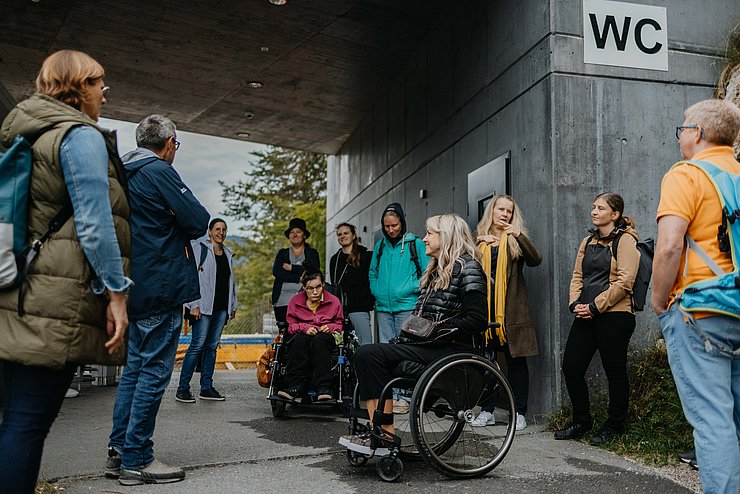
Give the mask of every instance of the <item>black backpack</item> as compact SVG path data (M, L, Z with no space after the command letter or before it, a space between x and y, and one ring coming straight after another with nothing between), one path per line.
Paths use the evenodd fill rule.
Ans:
M647 293L651 277L654 252L654 239L648 238L643 241L638 241L636 245L637 249L640 254L640 258L639 265L632 291L632 304L635 311L643 311L645 306ZM622 234L621 232L612 242L612 255L616 261L617 257L618 244Z
M417 279L421 279L422 275L422 271L418 257L418 254L416 248L416 236L413 241L409 242L410 255L415 267ZM380 261L383 252L385 243L381 241L379 246L377 258L377 263L376 265L379 269Z

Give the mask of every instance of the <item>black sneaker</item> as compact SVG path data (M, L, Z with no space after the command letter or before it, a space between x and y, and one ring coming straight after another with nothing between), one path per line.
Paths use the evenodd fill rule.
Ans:
M328 388L320 388L318 392L317 401L329 401L333 399L333 397L330 389Z
M278 396L291 401L295 401L300 395L301 391L301 387L297 386L293 386L277 392L277 396Z
M578 422L572 421L564 428L558 430L554 432L554 439L559 440L578 439L586 433L592 428L592 425L589 425Z
M684 463L689 464L692 460L696 460L696 455L695 450L689 450L691 451L687 451L679 453L678 456L679 460Z
M697 471L699 470L699 466L696 459L691 459L688 464L693 470Z
M597 434L590 439L590 445L595 446L600 446L611 441L618 435L617 432L608 427L603 427Z
M224 401L225 397L219 393L214 387L208 389L200 391L199 398L203 400Z
M119 484L127 486L145 484L156 484L177 482L183 480L185 476L185 472L180 467L171 467L155 459L151 464L144 468L140 469L121 469L121 474L119 478Z
M111 479L119 479L121 472L121 454L112 447L108 448L106 463L105 473L105 477Z
M180 402L185 403L195 403L195 399L189 390L184 390L186 391L177 391L175 399Z

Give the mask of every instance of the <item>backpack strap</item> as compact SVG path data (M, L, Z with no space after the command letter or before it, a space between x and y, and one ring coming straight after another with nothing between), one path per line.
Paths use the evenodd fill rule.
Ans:
M199 263L197 267L199 271L203 271L203 266L208 254L208 249L206 245L202 242L198 242L201 248L200 253L200 258Z
M409 243L409 247L412 261L413 261L415 267L417 278L421 280L422 272L420 264L416 247L416 238L414 235L414 239Z

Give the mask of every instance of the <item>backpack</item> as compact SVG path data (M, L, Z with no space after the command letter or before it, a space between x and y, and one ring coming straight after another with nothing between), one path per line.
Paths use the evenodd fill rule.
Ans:
M643 241L638 241L636 245L638 251L640 255L640 259L637 274L632 289L632 304L635 311L643 311L646 303L647 293L651 277L655 243L653 238L648 238ZM612 241L612 254L616 262L617 259L617 253L619 241L623 233L621 233Z
M416 236L413 241L408 243L410 252L411 258L414 264L417 278L421 279L422 275L422 271L418 257L418 254L416 248ZM380 260L383 252L385 243L381 241L379 246L377 258L377 263L376 265L379 269L380 264Z
M72 214L72 207L70 202L53 217L43 235L27 246L27 213L28 195L33 158L31 143L21 136L16 136L10 148L4 153L0 153L0 289L8 289L20 285L18 311L23 316L23 306L22 302L25 291L22 283L27 269L49 236L60 229Z
M722 207L722 222L718 230L718 240L721 252L730 252L734 269L726 274L717 264L690 236L686 235L688 248L694 251L712 270L716 276L695 282L687 286L676 297L679 307L691 322L694 318L692 312L710 312L740 319L740 263L738 257L740 253L740 195L740 175L727 172L708 162L702 161L682 161L676 165L689 164L698 168L704 172L716 190ZM708 339L704 339L705 344L709 344Z

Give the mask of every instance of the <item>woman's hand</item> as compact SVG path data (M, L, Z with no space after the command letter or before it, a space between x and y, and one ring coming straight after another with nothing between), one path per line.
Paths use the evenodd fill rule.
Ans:
M317 334L318 333L318 329L314 327L310 327L306 330L306 334L310 336L313 336Z
M292 271L292 264L288 263L283 263L282 268L283 266L283 269L288 271Z
M190 309L190 315L196 320L200 320L202 315L200 310L199 307L195 307Z
M108 291L108 295L110 300L106 312L106 331L110 338L106 341L105 346L108 351L111 355L120 348L123 343L128 324L128 320L126 304L126 295L121 292L116 292Z
M588 304L577 304L574 308L574 312L577 318L588 319L592 319L593 315L590 310Z
M327 326L329 325L323 325L317 330L323 333L330 333L331 331L331 329Z
M504 233L508 235L512 235L514 238L518 238L521 233L521 231L519 227L509 224L504 228Z

